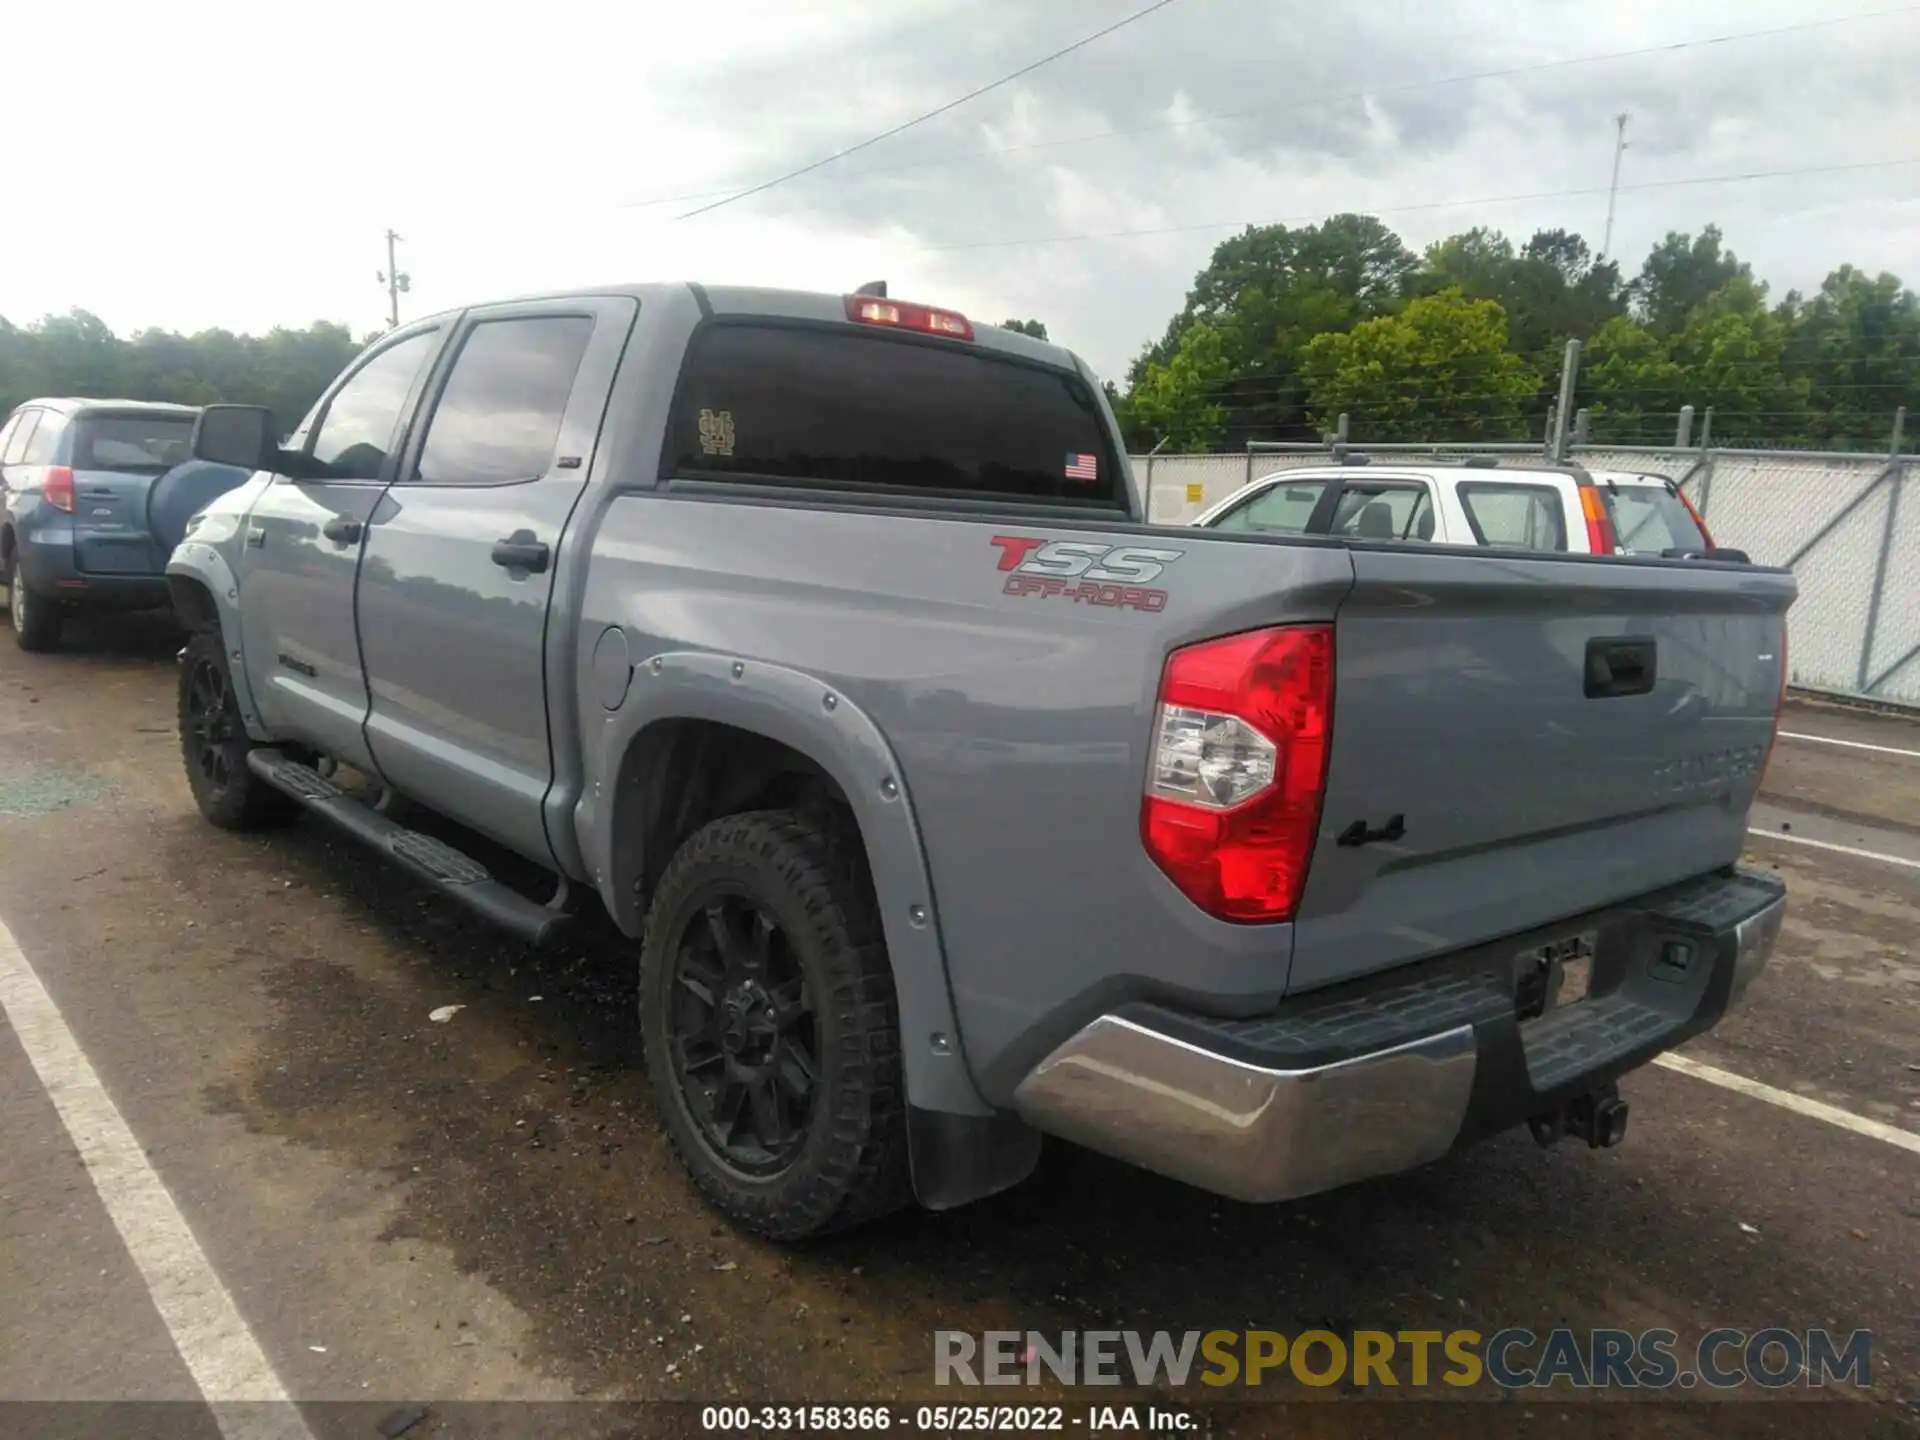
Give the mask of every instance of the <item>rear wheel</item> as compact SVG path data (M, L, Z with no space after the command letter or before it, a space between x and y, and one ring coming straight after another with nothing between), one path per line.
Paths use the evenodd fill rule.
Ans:
M897 1008L886 950L858 842L792 812L764 811L725 817L696 832L673 857L652 899L643 946L640 989L641 1025L651 1086L676 1152L709 1202L738 1223L769 1238L791 1240L851 1227L900 1207L910 1198Z
M9 562L7 590L11 625L17 646L24 651L43 652L56 648L60 639L63 618L57 602L29 590L17 562Z
M182 657L178 698L178 727L187 777L201 814L213 824L225 829L242 830L284 821L297 812L297 802L266 784L245 762L254 746L244 728L220 636L210 631L193 632Z

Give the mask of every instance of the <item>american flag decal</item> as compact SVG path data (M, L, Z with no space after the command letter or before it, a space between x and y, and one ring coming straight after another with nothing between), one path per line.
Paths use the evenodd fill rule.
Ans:
M1097 456L1093 454L1067 454L1064 474L1067 479L1092 482L1097 480Z

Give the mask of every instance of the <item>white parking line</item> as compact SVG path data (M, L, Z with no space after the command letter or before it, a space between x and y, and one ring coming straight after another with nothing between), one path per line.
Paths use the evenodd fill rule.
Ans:
M1800 845L1909 868L1920 869L1920 860L1912 859L1800 836L1749 826L1749 834L1784 843Z
M139 1271L179 1353L227 1440L313 1440L306 1425L159 1177L10 931L0 922L0 1004L76 1148L99 1195Z
M1891 747L1800 732L1789 732L1782 730L1779 738L1812 743L1819 743L1873 752L1920 759L1920 750Z
M1672 1053L1656 1056L1654 1064L1763 1101L1920 1155L1920 1134L1854 1114L1838 1107L1808 1098Z

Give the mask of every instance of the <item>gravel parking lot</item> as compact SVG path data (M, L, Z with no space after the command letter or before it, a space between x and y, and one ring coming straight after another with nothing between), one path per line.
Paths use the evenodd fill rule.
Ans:
M174 742L174 632L156 618L77 627L64 653L31 657L0 646L0 916L82 1057L51 1078L15 983L0 1036L0 1400L197 1400L204 1387L167 1317L189 1311L260 1356L316 1434L367 1434L403 1402L630 1399L952 1400L932 1385L934 1329L1392 1329L1819 1327L1873 1331L1873 1386L1641 1407L1560 1392L1525 1401L1477 1390L1444 1407L1294 1389L1284 1398L1336 1401L1286 1415L1293 1433L1403 1434L1468 1423L1568 1435L1606 1424L1643 1433L1911 1434L1920 1424L1920 723L1806 703L1791 708L1758 811L1750 860L1784 875L1792 893L1781 949L1744 1009L1684 1051L1687 1068L1652 1067L1627 1079L1633 1130L1617 1151L1541 1150L1519 1132L1415 1174L1280 1207L1242 1207L1059 1145L1025 1187L946 1216L915 1213L809 1249L778 1250L724 1228L696 1199L658 1134L636 1055L632 948L605 926L539 962L311 822L266 840L217 833L193 811ZM115 1183L138 1209L149 1167L192 1232L127 1236L101 1197ZM91 1075L124 1121L133 1154L75 1126L98 1114ZM1279 1413L1250 1408L1217 1415L1236 1434L1279 1426ZM407 1434L479 1433L478 1411L464 1429L430 1413ZM208 1415L183 1403L181 1433L215 1433ZM592 1411L552 1412L540 1428L595 1424Z

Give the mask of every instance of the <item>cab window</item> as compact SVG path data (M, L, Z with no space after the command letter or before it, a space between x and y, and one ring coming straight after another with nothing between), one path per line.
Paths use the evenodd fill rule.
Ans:
M1210 528L1258 533L1304 534L1328 483L1322 479L1269 484L1215 520Z
M1477 481L1461 483L1458 490L1461 505L1478 545L1504 549L1565 552L1568 548L1562 493L1552 486L1510 482Z
M1430 541L1434 533L1434 512L1427 486L1418 484L1348 483L1339 497L1329 529L1331 534L1365 540L1398 541Z
M1613 521L1619 554L1659 555L1669 550L1704 551L1709 543L1688 508L1676 493L1661 484L1599 486Z

